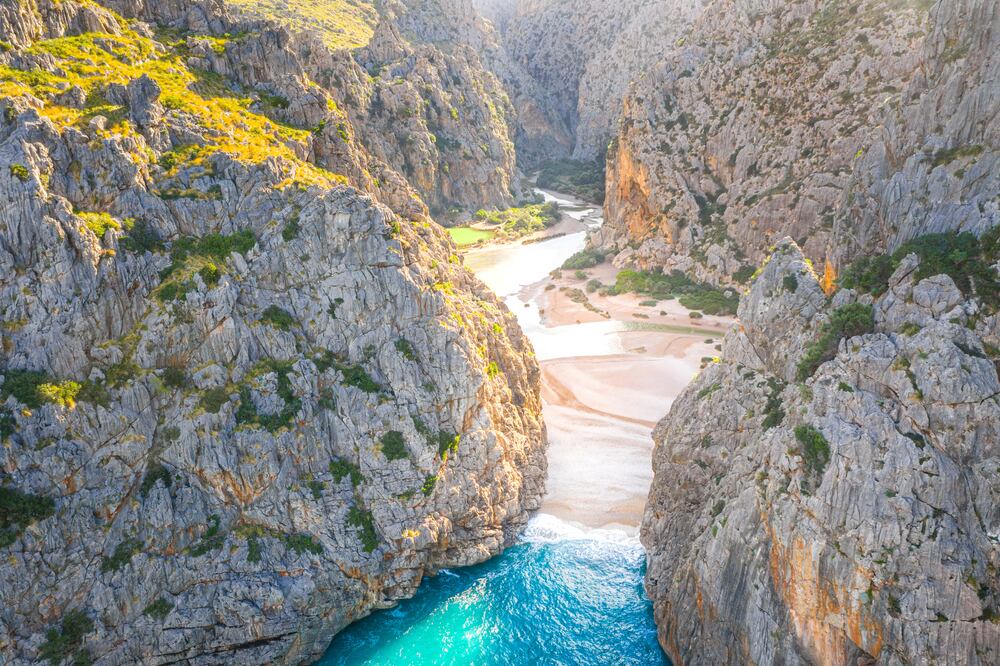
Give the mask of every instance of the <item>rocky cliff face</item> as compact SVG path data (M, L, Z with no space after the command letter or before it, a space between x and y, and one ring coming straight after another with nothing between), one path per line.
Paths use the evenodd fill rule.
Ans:
M997 260L996 233L978 249L971 234L952 241L936 237L902 252L860 281L871 294L842 290L828 300L808 262L791 239L781 243L739 307L740 325L727 336L721 359L702 372L655 430L654 479L641 532L650 557L647 581L663 646L677 664L905 664L928 663L987 664L1000 660L1000 626L997 622L1000 515L997 477L1000 461L1000 382L996 376L1000 327L995 310L998 281L991 267ZM958 257L950 243L962 245L975 260Z
M796 239L810 258L839 265L861 253L891 249L920 234L950 229L980 232L1000 222L997 202L1000 89L1000 6L990 0L888 2L884 0L762 2L712 2L658 69L639 81L626 100L619 136L609 154L606 227L599 244L623 253L619 261L647 268L679 269L722 283L742 269L759 266L771 245L786 234Z
M337 630L373 610L412 594L422 577L436 568L478 562L502 550L538 504L545 474L537 365L513 318L464 268L404 177L369 152L348 108L307 73L313 63L340 57L300 44L269 24L231 17L221 4L186 0L83 2L0 2L0 269L0 650L13 664L92 658L114 663L305 663L317 657Z
M646 0L562 2L546 0L521 0L502 22L504 45L511 58L524 67L541 86L541 107L552 110L572 138L567 154L554 153L547 156L592 160L603 156L615 131L627 87L631 81L659 61L702 10L703 0L678 0L667 2ZM485 2L485 10L497 13L498 9Z
M318 84L350 118L350 124L367 150L406 178L435 213L441 215L453 209L503 208L513 204L522 194L513 141L515 130L513 107L503 86L481 60L467 34L478 34L471 10L462 11L461 3L413 2L404 3L388 0L376 4L378 21L364 46L352 50L327 48L332 28L318 31L310 20L314 8L291 6L282 19L294 36L285 37L288 51L314 84ZM267 14L268 5L243 4L244 16ZM380 184L383 173L371 173L371 180ZM343 133L349 130L339 124L328 131ZM329 7L329 16L345 9Z

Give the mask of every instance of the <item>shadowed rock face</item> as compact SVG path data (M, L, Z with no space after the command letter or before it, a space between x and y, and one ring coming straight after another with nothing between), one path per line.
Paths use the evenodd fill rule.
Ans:
M512 1L504 8L488 0L478 0L477 5L500 26L504 48L512 61L521 66L539 83L537 105L558 121L554 124L564 126L571 139L565 146L551 148L544 157L571 157L584 160L593 160L603 156L616 129L626 91L630 83L656 64L673 48L677 39L702 10L703 0L674 0L669 2L645 0L561 2L545 0ZM529 147L519 150L528 154Z
M426 572L485 560L507 546L542 496L545 470L537 365L511 314L466 270L408 182L364 144L351 112L305 74L315 62L339 60L266 24L232 17L218 4L177 1L0 4L4 94L0 106L0 327L0 651L14 663L88 655L114 663L306 663L319 656L335 632L371 611L411 595Z
M903 259L880 298L841 290L828 304L813 272L794 242L782 241L740 305L740 325L728 334L721 359L700 374L655 430L654 479L644 519L641 536L648 553L647 589L653 601L662 645L677 664L755 663L884 664L925 663L994 664L1000 651L1000 627L994 620L1000 596L995 573L1000 559L997 471L1000 460L1000 380L985 350L996 347L999 321L943 274L916 281L917 255ZM841 320L845 312L865 313L868 332L842 340L812 375L797 383L797 365L832 320Z
M710 3L660 66L639 81L626 99L620 131L608 157L607 221L600 244L623 253L621 261L647 268L681 269L716 282L727 282L741 267L761 265L770 246L785 235L795 238L813 261L840 264L863 253L889 250L918 235L949 230L980 232L1000 222L997 199L1000 93L995 83L1000 71L1000 7L990 0L947 2L860 0L826 3L803 1L772 3L743 1Z

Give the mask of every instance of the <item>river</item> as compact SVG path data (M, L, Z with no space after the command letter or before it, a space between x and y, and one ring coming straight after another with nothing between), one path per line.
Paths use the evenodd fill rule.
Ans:
M587 230L602 224L599 207L544 191L545 199L560 203L568 233L549 240L486 247L465 253L465 264L506 301L533 344L542 369L543 412L549 435L549 479L541 513L532 519L520 543L485 564L443 572L424 581L414 598L357 622L336 636L321 666L412 664L669 664L657 643L651 605L643 591L644 554L637 535L651 478L651 430L698 369L702 358L714 355L728 320L706 317L693 326L688 312L674 302L651 304L633 296L588 295L589 307L572 296L592 279L612 284L615 270L606 264L577 276L566 270L557 278L549 275L585 245Z

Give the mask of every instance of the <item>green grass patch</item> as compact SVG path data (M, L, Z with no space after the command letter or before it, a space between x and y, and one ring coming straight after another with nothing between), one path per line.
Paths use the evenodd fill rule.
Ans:
M143 543L136 539L128 538L118 544L110 557L104 557L101 566L101 571L104 573L114 572L121 569L130 562L134 555L141 551Z
M148 616L161 621L166 618L174 607L173 603L161 597L151 603L144 609L143 613Z
M459 248L466 247L475 245L483 241L488 241L494 238L495 232L487 230L474 229L470 227L465 226L461 227L452 227L447 230L452 239Z
M365 552L370 553L374 551L378 546L378 536L374 524L373 516L370 511L361 509L356 506L352 506L348 513L347 520L347 524L358 529L360 538Z

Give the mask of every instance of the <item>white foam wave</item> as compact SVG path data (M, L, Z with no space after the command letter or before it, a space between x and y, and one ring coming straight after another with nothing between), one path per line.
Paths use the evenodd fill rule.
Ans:
M549 514L539 513L530 520L522 536L522 541L530 543L550 543L564 541L575 541L580 540L604 542L630 546L640 546L639 538L636 534L631 534L623 529L592 528L567 522Z

